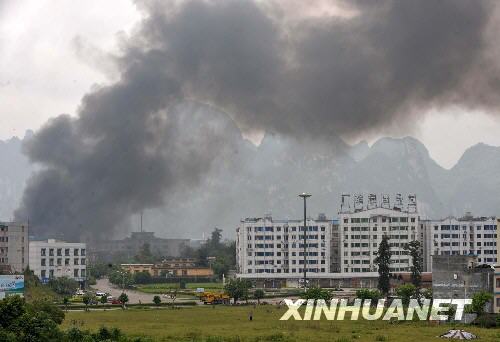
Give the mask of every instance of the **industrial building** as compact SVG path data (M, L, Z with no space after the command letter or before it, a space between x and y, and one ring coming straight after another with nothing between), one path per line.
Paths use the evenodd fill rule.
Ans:
M50 278L67 277L82 283L85 282L87 275L86 269L87 261L87 252L85 243L73 243L51 239L44 241L29 241L29 266L36 276L38 276L43 283L47 283Z
M191 258L176 258L172 259L166 259L160 263L152 264L121 264L122 269L133 274L141 272L148 272L153 277L161 277L166 278L171 277L176 278L199 279L204 278L208 279L213 277L214 274L212 269L208 267L200 266L196 260Z
M94 241L88 245L92 248L89 251L93 259L97 259L105 261L128 259L132 258L139 253L140 249L147 243L152 254L167 257L179 257L184 248L191 245L191 240L187 239L182 239L160 238L155 236L154 232L138 231L140 232L132 232L130 236L120 240L100 240Z
M0 222L0 274L11 274L22 273L28 264L28 224L9 222Z

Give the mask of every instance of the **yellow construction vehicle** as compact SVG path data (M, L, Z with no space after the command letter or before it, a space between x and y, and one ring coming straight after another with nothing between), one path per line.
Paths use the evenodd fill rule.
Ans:
M226 293L206 292L202 292L200 295L200 300L205 304L230 304L230 297Z

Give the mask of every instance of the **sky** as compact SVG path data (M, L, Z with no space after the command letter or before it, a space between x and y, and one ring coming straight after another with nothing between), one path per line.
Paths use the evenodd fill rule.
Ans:
M0 0L0 140L16 136L22 137L27 129L37 130L50 118L63 113L75 115L81 99L94 86L113 82L117 77L109 58L118 52L120 41L130 33L141 18L139 11L131 1L109 0L105 1L89 0L84 2L29 0L10 1ZM448 168L452 167L468 147L480 142L500 147L500 119L481 112L472 112L459 108L445 108L421 113L420 117L414 124L403 127L388 127L370 135L357 137L349 143L365 140L371 144L382 136L400 137L410 135L415 137L425 144L433 158L442 166Z

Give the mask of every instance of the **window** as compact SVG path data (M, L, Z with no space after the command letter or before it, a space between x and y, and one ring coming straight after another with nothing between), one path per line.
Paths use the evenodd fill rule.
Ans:
M65 250L65 256L70 256L70 250L71 249L67 248Z
M41 270L41 278L46 278L46 270Z
M78 256L78 252L79 250L75 248L74 251L74 256Z
M50 258L52 259L49 259L49 266L54 266L54 259Z
M74 277L77 278L79 277L79 270L78 269L74 269ZM77 260L76 258L75 260Z
M53 278L54 276L54 270L50 270L49 273L49 278Z
M70 264L70 260L71 259L67 258L65 260L65 266L71 265Z
M55 249L51 248L49 250L49 256L54 256L54 250Z
M74 258L74 265L78 265L79 263L79 259L78 258Z
M86 263L86 259L85 258L81 258L80 263L81 265L85 265Z
M63 259L59 258L57 260L57 266L61 266L62 264L62 260Z
M46 250L47 249L43 248L41 250L41 256L46 256Z
M62 250L63 249L59 248L57 250L57 256L62 256Z
M41 266L46 266L46 259L41 259Z

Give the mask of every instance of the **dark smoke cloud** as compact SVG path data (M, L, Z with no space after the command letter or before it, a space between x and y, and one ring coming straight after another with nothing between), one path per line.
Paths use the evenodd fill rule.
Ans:
M45 167L31 179L15 217L24 220L28 218L45 234L61 232L67 237L91 236L98 232L110 232L126 222L129 216L144 209L163 205L165 197L174 196L179 190L188 191L231 144L232 138L225 134L232 122L213 124L201 116L190 116L189 102L207 103L228 114L243 131L264 130L297 138L328 139L340 135L353 135L383 127L394 122L410 126L416 115L431 107L455 105L495 112L500 100L498 66L492 57L491 30L496 21L496 9L490 1L359 1L350 5L356 14L352 17L317 16L286 18L286 2L264 6L260 1L217 1L149 2L139 5L145 16L136 33L129 39L117 64L120 71L120 81L84 96L76 119L61 116L48 122L25 147L30 158Z

